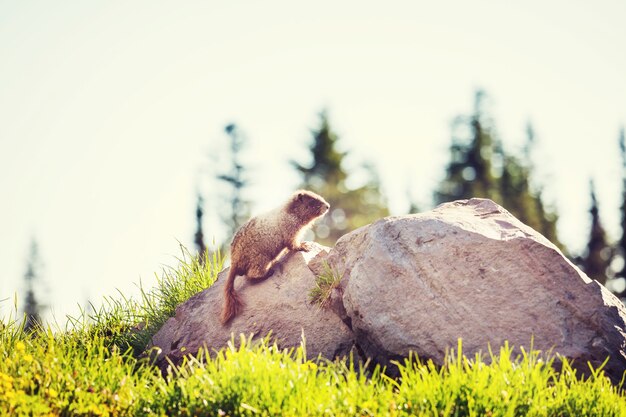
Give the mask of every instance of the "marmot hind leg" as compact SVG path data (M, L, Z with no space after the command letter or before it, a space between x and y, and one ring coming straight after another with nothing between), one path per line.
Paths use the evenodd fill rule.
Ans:
M275 270L276 262L272 261L267 263L265 267L259 266L255 266L251 267L245 275L246 279L250 281L261 281L268 278L274 274Z

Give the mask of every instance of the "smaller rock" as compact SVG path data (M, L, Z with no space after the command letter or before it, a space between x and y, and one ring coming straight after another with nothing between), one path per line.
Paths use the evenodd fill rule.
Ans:
M325 256L329 249L315 243L310 252L295 252L284 259L274 275L262 281L250 281L242 277L236 279L235 288L245 304L243 311L224 327L220 321L223 298L223 286L226 280L228 269L221 272L216 282L209 288L195 295L177 308L175 313L153 337L152 345L161 349L156 363L164 370L168 364L167 359L178 365L186 354L194 354L204 346L210 353L223 348L234 338L237 343L239 334L254 335L255 339L264 337L271 332L271 338L277 340L281 348L295 348L301 344L302 336L305 336L307 358L314 358L320 355L327 358L347 356L353 345L353 335L349 328L332 312L309 303L309 292L314 286L316 277L307 264L313 260Z

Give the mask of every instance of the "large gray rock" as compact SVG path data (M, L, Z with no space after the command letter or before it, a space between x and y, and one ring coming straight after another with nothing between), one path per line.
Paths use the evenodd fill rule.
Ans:
M328 261L343 277L341 287L338 291L340 302L334 304L335 311L350 323L362 352L377 363L388 364L390 360L407 356L411 350L423 358L442 363L446 350L457 346L457 340L462 337L464 354L472 356L479 351L486 353L489 345L496 349L506 341L513 345L553 351L573 360L584 371L587 361L597 367L610 355L605 371L615 381L619 381L626 367L626 311L622 303L597 282L591 280L565 258L557 248L536 232L520 222L504 209L490 200L472 199L442 205L430 212L409 216L385 218L342 237L328 255Z
M184 355L196 353L203 346L210 352L224 348L233 337L237 343L239 334L252 335L256 338L266 337L271 331L271 338L276 340L281 348L291 348L300 346L303 334L306 340L306 351L309 358L320 356L331 358L347 355L353 347L353 336L349 328L332 312L309 303L309 293L315 284L315 276L308 267L308 263L315 257L325 256L328 249L315 244L310 252L297 252L288 257L274 275L264 280L254 283L241 277L236 279L235 287L245 304L243 311L224 327L219 320L223 302L223 287L229 269L222 271L214 285L192 297L177 308L175 313L153 337L152 345L161 349L157 362L164 370L169 362L180 363Z

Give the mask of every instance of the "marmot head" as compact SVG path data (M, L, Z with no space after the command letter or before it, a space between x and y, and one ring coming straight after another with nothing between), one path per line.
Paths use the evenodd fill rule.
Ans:
M325 200L325 199L313 192L305 190L297 190L289 200L286 207L287 212L304 221L309 222L324 215L328 210L330 206Z

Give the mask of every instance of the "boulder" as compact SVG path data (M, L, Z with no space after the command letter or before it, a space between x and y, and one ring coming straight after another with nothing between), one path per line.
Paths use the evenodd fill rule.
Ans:
M608 356L605 372L615 382L619 382L626 367L626 310L621 302L597 282L590 279L563 256L559 249L494 202L483 199L471 199L444 204L427 213L383 219L341 237L326 259L343 278L337 293L342 302L333 304L335 312L351 325L359 349L376 363L389 364L392 359L406 357L411 351L423 358L441 364L448 349L457 347L458 338L462 339L464 355L472 356L477 352L487 353L490 346L496 350L506 341L513 346L556 352L572 360L583 371L588 370L587 361L598 368Z
M347 355L353 347L353 336L351 331L332 311L319 308L309 302L309 293L315 284L315 276L308 267L308 263L316 257L325 256L328 248L313 244L311 252L297 252L290 255L270 278L257 282L238 277L235 282L235 288L245 304L243 311L225 326L220 323L220 315L223 303L223 286L228 274L228 268L221 272L216 282L209 288L193 296L177 308L174 317L170 318L152 338L152 346L161 348L156 363L165 371L170 361L176 364L180 363L185 355L196 353L202 346L210 353L225 347L233 339L237 343L239 334L251 335L256 339L270 335L283 349L300 346L303 334L306 341L306 352L309 359L321 355L328 358Z

